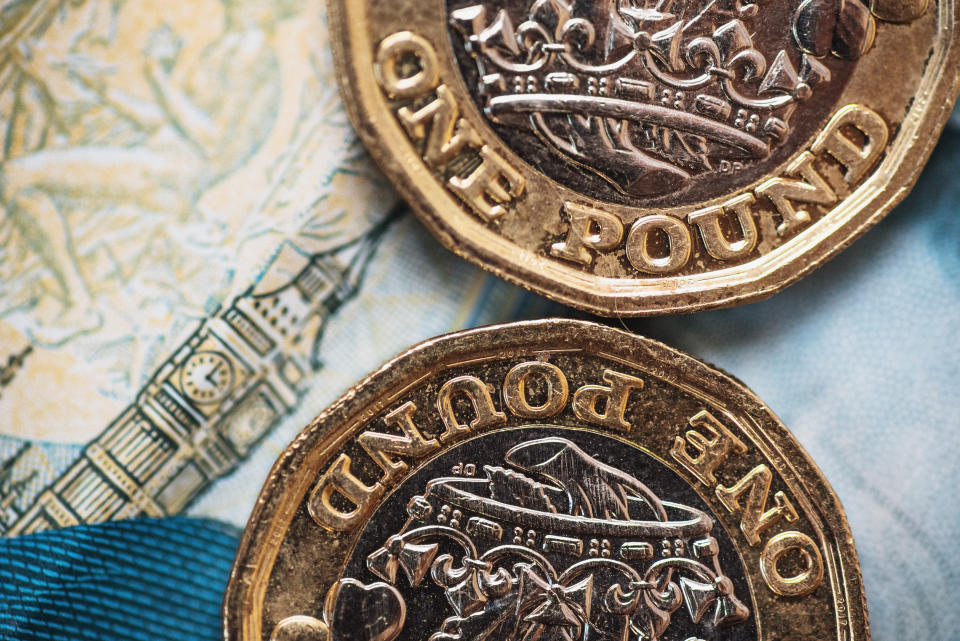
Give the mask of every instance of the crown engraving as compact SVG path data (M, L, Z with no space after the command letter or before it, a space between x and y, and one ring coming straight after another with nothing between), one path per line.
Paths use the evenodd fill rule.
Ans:
M555 153L599 175L628 196L652 196L681 188L692 176L715 170L722 161L748 164L765 158L790 135L790 119L799 104L810 99L832 77L823 57L857 58L868 50L873 40L875 18L861 1L807 0L798 3L790 25L763 25L765 5L741 0L535 0L525 8L478 4L450 11L449 20L478 71L478 86L474 88L488 118L494 122L532 132ZM766 37L762 47L755 42L756 34L778 29L789 37ZM790 43L781 47L770 42Z
M505 453L505 466L458 464L453 476L430 479L422 492L408 500L406 524L366 557L366 569L381 581L366 586L353 577L340 580L328 593L325 615L334 639L353 639L347 612L360 610L360 599L343 598L343 588L363 587L363 603L376 590L392 605L366 615L364 627L377 626L387 632L379 641L394 641L403 631L405 609L418 610L410 619L434 618L423 613L424 591L442 589L450 614L428 636L419 631L429 641L573 641L628 639L651 641L684 638L680 629L725 628L740 625L751 617L750 609L737 597L734 583L721 566L719 541L713 535L713 518L695 507L663 500L635 476L599 461L567 439L552 437L521 442Z

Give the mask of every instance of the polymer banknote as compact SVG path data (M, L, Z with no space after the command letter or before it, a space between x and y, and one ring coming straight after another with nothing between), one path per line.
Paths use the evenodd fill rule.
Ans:
M571 312L484 274L442 249L406 211L355 141L335 87L322 1L208 0L177 2L106 0L0 0L0 376L0 534L11 536L77 524L186 513L243 527L271 463L310 419L366 373L416 341L466 326ZM960 199L954 176L960 167L960 119L956 114L914 195L856 246L817 274L768 301L726 311L627 323L630 328L690 351L738 375L770 403L819 463L847 508L862 563L873 629L888 636L949 638L960 624L956 609L944 605L960 574L950 543L960 521L950 498L959 479L952 458L957 413L955 337L960 328L960 232L955 215Z
M180 513L221 479L252 499L260 479L231 474L279 424L300 425L381 358L416 338L510 315L519 291L489 280L418 238L393 231L403 210L357 143L342 108L333 73L323 1L277 2L270 0L203 0L199 2L35 1L5 3L0 10L0 121L5 124L0 176L0 533L13 535L76 524ZM378 248L386 253L385 274L419 274L418 279L392 282L357 304L347 327L335 322L359 291ZM479 297L490 314L473 316Z
M0 121L4 124L0 166L0 493L0 531L7 534L135 516L175 514L239 463L274 424L299 404L303 381L322 365L318 350L325 323L355 292L397 202L358 147L343 113L332 73L323 3L262 0L159 2L31 0L0 4Z

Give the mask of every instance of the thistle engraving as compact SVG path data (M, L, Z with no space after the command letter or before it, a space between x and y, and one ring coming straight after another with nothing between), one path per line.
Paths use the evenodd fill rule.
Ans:
M324 615L333 639L355 638L354 629L376 628L378 641L391 641L403 633L403 617L416 619L426 615L417 611L439 587L451 612L429 636L429 641L581 640L596 639L652 641L683 636L671 631L673 619L682 608L692 624L714 630L738 625L750 618L750 610L737 598L733 583L720 566L718 540L711 535L713 520L699 509L661 499L636 477L597 460L567 438L547 437L521 442L504 453L504 466L459 464L452 471L458 475L429 479L423 492L408 500L406 524L365 558L372 584L361 584L358 577L343 578L329 590ZM382 607L370 607L372 595L384 602ZM356 603L348 603L350 590L357 595ZM414 590L418 599L403 599Z
M461 45L477 68L473 94L493 123L534 134L551 153L597 175L628 197L654 196L684 188L694 176L718 171L739 170L765 159L791 139L791 119L806 117L797 109L831 83L842 85L852 63L872 47L877 19L861 0L801 0L781 6L743 0L534 0L530 2L491 0L482 4L448 3L454 45ZM842 70L844 78L836 78L832 69Z

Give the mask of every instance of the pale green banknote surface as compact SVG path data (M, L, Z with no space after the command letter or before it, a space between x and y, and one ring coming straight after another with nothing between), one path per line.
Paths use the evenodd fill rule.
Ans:
M243 526L272 462L310 419L371 370L418 340L453 330L499 321L575 313L490 277L444 250L405 209L358 145L343 111L335 82L322 0L0 0L0 465L0 535L18 535L76 524L187 513ZM725 311L629 323L630 328L684 348L740 377L770 403L820 464L851 515L877 638L950 638L960 626L960 610L945 604L960 587L960 559L951 546L960 522L956 501L960 362L955 345L960 329L960 121L955 117L916 191L886 220L832 263L769 301Z
M342 110L333 73L322 2L105 0L72 2L7 2L0 17L0 122L4 123L0 186L0 457L4 460L0 493L0 531L14 534L84 522L177 513L245 458L253 445L297 406L313 373L321 367L320 340L325 324L355 292L397 200L358 148Z
M0 533L13 535L81 523L179 513L215 486L232 522L242 523L271 461L312 416L385 358L420 339L455 328L511 318L518 304L519 290L488 279L414 231L412 221L398 222L403 210L354 137L338 97L322 2L255 0L178 2L105 0L74 2L36 0L4 4L0 40L0 121L5 125L0 173L0 498ZM228 476L255 451L259 465L253 470ZM285 429L258 448L259 442L283 425Z

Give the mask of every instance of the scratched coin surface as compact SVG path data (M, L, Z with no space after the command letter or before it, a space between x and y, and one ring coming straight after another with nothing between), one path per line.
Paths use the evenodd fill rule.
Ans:
M226 641L707 641L869 639L861 578L851 534L838 500L812 461L773 413L740 382L684 354L624 331L579 321L547 320L482 328L434 339L409 350L366 379L313 421L281 456L269 475L244 534L224 601Z
M690 311L759 299L787 286L831 257L888 212L913 184L949 114L958 88L957 0L517 0L330 0L333 42L343 93L353 122L375 158L432 231L453 251L512 281L566 303L598 314L623 316Z

